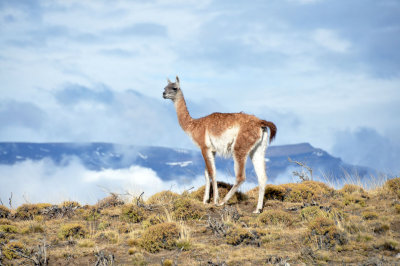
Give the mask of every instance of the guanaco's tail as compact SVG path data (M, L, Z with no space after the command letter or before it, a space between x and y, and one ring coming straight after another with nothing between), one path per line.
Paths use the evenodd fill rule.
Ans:
M270 136L269 138L270 144L274 138L275 138L277 130L276 126L273 122L262 120L261 121L261 127L264 128L268 127L270 131Z

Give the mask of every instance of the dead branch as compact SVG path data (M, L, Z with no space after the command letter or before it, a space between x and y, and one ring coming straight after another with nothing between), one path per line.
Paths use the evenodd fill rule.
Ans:
M307 169L310 175L310 176L307 175L304 171L304 170L302 172L294 171L293 172L294 175L299 177L302 181L306 181L313 180L313 172L312 168L308 166L304 163L297 161L293 160L289 157L288 156L288 161L292 163L294 163L298 165L303 168L303 169Z

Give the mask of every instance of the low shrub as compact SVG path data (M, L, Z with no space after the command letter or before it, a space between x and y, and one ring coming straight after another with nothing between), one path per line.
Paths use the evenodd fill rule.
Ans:
M196 201L189 197L182 196L173 202L172 210L172 214L175 219L184 220L191 220L198 219L202 218L205 214L205 212L202 205L201 205Z
M124 204L124 201L123 201L119 198L117 194L111 193L111 195L101 200L97 203L97 207L101 209L106 208L119 206Z
M115 244L119 242L119 234L117 231L109 230L105 230L107 231L103 231L96 234L95 238L99 240L105 240L109 242L110 243Z
M90 206L87 207L83 209L80 209L78 213L79 213L82 218L87 221L95 221L99 220L101 216L101 212L99 208L94 207Z
M74 223L72 224L68 224L62 225L60 229L59 228L58 237L61 239L78 238L84 238L87 234L88 233L86 227L83 225L78 223Z
M286 195L285 193L284 201L291 202L309 202L319 200L330 197L334 194L334 190L324 183L315 181L305 181L301 183L292 183L280 185L287 190Z
M384 240L379 242L374 245L374 248L382 250L393 251L397 251L398 249L399 243L396 241L392 239L386 239Z
M231 245L237 246L243 243L245 244L249 244L259 237L253 234L248 230L244 228L237 226L232 226L228 231L226 235L226 242Z
M374 222L376 223L371 224L372 229L374 233L379 235L384 234L389 231L390 227L388 224L379 222Z
M147 251L152 253L156 253L162 249L166 249L171 250L177 247L176 244L179 237L179 229L176 223L169 222L167 223L163 223L151 226L146 229L143 234L140 240L140 245Z
M0 205L0 218L6 218L6 219L10 217L11 216L11 212L8 208L3 205Z
M400 204L395 204L394 209L395 207L395 213L400 214Z
M142 222L143 227L146 228L152 225L159 224L165 222L167 222L166 221L165 217L158 214L151 214L147 219Z
M310 222L308 226L310 235L313 236L317 236L316 240L319 247L322 248L329 249L335 247L337 244L342 245L347 243L348 239L344 233L339 231L335 224L333 220L325 217L317 217Z
M288 226L292 224L293 223L293 219L291 215L283 211L279 210L267 210L263 212L258 216L258 221L263 224L270 225L283 225Z
M44 229L42 225L36 222L30 222L29 225L23 228L22 231L23 234L38 233L43 233L44 231Z
M377 218L378 218L378 214L376 212L370 211L366 211L362 213L362 216L364 220L373 220Z
M80 203L75 201L65 201L63 202L58 206L62 207L71 208L76 208L81 207Z
M46 203L39 203L37 204L24 204L17 208L15 216L20 219L25 220L30 220L34 219L35 216L42 214L42 211L46 208L50 207L53 205Z
M351 194L355 192L361 193L365 193L365 190L361 187L357 185L351 184L346 184L342 187L343 188L339 190L339 192Z
M328 213L323 210L318 206L310 206L303 208L300 212L300 218L303 220L310 221L316 218L317 217L328 217Z
M144 210L140 207L134 204L125 204L127 205L123 205L121 209L121 214L120 218L125 221L127 221L133 223L138 223L142 221L146 218L146 214Z
M7 224L4 224L0 225L0 232L7 233L19 233L20 231L16 226Z
M168 204L174 201L180 197L180 195L171 191L167 190L166 191L162 191L155 194L150 197L146 202L148 204Z
M19 258L21 257L20 254L27 255L27 250L24 245L24 244L18 241L14 241L16 242L10 242L3 247L3 254L7 259L11 260L15 258Z
M398 178L394 178L387 181L386 182L384 185L385 188L391 193L395 195L399 198L400 198L400 177L396 177Z
M82 239L77 242L79 243L77 243L79 247L86 248L90 248L95 246L95 242L93 240L87 239Z

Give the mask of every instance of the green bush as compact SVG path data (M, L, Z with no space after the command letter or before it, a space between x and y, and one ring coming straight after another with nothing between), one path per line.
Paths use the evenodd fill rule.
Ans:
M83 225L78 223L74 223L72 224L68 224L62 225L58 233L58 237L61 239L78 238L84 238L87 234L88 233L86 227Z
M179 194L166 190L168 191L162 191L155 194L150 197L146 202L148 204L168 204L174 201L180 197Z
M31 220L36 216L42 214L42 212L44 209L49 207L53 205L46 203L39 203L37 204L24 204L17 208L15 216L20 219L27 220Z
M279 210L267 210L263 212L258 216L259 223L260 221L262 224L273 225L283 225L288 226L292 224L293 223L293 219L291 215L283 211Z
M398 178L394 178L387 181L386 182L384 185L384 187L399 198L400 198L400 177L396 177Z
M4 225L0 225L0 232L7 233L19 233L20 231L16 226L12 225L2 224Z
M4 256L8 259L11 260L15 258L19 258L21 257L19 253L21 253L25 255L27 255L27 250L25 247L21 242L17 241L15 242L10 242L4 246L3 251Z
M144 232L140 240L140 244L143 248L149 252L154 253L158 252L162 249L167 249L171 250L177 247L177 243L179 236L179 229L176 223L168 222L169 223L164 223L153 225L147 228Z
M172 212L173 216L175 219L184 220L191 220L198 219L202 218L205 214L205 212L202 205L201 205L196 201L191 198L183 196L173 202Z
M127 205L123 205L121 211L121 219L132 223L138 223L142 221L146 218L146 214L144 210L140 207L134 204L125 204Z
M6 207L2 205L0 205L0 218L6 218L6 219L10 217L11 213L11 211Z
M378 214L376 212L370 211L366 211L362 213L362 216L364 220L373 220L377 218L378 218Z

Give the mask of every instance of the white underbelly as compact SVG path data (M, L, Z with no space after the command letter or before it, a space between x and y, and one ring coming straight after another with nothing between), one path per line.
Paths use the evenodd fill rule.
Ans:
M235 143L238 134L239 128L237 127L231 127L224 132L220 135L219 136L215 136L206 132L206 144L212 151L218 153L216 154L227 158L232 156Z

